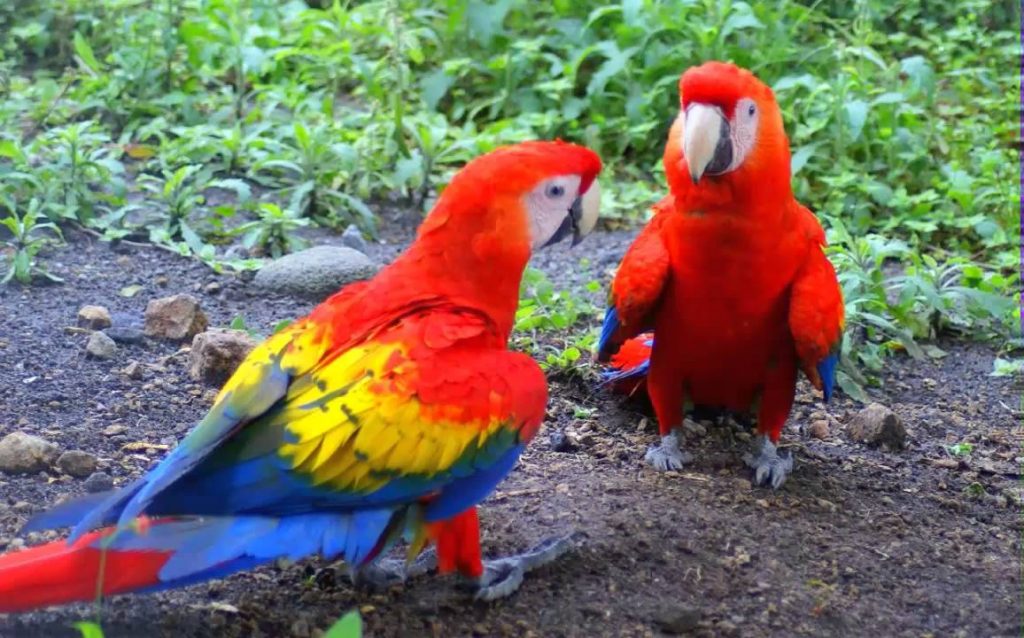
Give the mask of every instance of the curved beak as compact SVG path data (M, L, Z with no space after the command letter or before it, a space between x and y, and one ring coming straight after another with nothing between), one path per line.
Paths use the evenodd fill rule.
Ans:
M719 107L701 103L693 103L685 112L683 139L683 151L693 183L697 184L703 175L716 175L726 172L732 163L733 151L729 124Z
M587 191L575 199L562 223L553 235L543 246L546 247L559 242L571 233L572 237L572 246L576 245L595 228L599 216L600 200L600 186L595 178Z

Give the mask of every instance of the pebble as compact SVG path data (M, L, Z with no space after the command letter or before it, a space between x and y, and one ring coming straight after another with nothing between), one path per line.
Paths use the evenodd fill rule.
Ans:
M680 635L692 631L697 628L700 621L701 615L700 611L689 607L673 607L664 609L655 616L654 621L660 630L665 633L671 635Z
M900 417L887 407L878 403L872 403L863 409L851 419L848 431L853 440L873 446L881 446L893 451L902 450L906 445L907 433L904 425Z
M808 434L813 438L821 440L828 438L829 434L829 425L827 420L821 419L811 423L808 429Z
M341 238L343 245L358 251L363 254L367 254L367 243L358 227L354 224L350 224L343 233Z
M59 453L57 445L39 437L22 432L14 432L0 439L0 472L11 474L36 473L50 468L56 460Z
M84 481L83 486L84 490L89 493L97 493L112 490L115 486L112 478L104 472L94 472Z
M89 337L86 344L86 350L89 355L99 359L109 359L113 358L117 350L117 346L114 340L109 336L103 332L93 332Z
M256 340L246 332L239 330L214 328L198 334L194 337L189 355L189 373L192 378L218 386L223 385L248 354L257 344Z
M79 310L77 316L77 326L93 330L100 330L108 327L112 324L111 315L106 307L95 305L86 305Z
M572 442L563 430L555 430L550 433L549 438L550 447L552 451L560 453L567 453L573 451L574 446L573 446Z
M180 294L169 297L150 300L145 310L145 319L144 332L146 336L178 341L191 338L205 330L208 325L208 320L203 312L197 299L191 295L185 294Z
M97 465L97 458L93 455L87 452L80 450L69 450L60 455L57 459L56 463L58 468L65 473L76 478L87 478L95 472Z

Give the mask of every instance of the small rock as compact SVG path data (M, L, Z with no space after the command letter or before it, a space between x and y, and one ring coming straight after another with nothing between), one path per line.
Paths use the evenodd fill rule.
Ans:
M103 430L102 434L106 436L116 436L122 434L128 430L125 426L118 424L112 424Z
M283 293L320 300L353 282L368 279L377 270L367 256L347 246L334 246L322 245L287 255L268 264L259 270L252 281L256 288L270 292Z
M94 472L83 482L83 487L87 493L95 493L108 491L114 489L114 483L112 478L104 472Z
M681 635L692 631L697 628L700 621L701 615L700 611L695 609L683 607L674 608L662 610L654 619L655 623L662 632L672 635Z
M829 425L827 420L821 419L811 423L808 429L808 434L813 438L821 440L828 438L829 434Z
M697 422L687 418L688 419L684 419L683 426L684 431L691 435L698 437L702 437L707 434L707 430L704 426Z
M574 446L573 446L572 442L563 430L555 430L550 433L549 438L550 447L552 451L560 453L567 453L573 451Z
M221 283L214 281L207 284L203 289L206 294L214 295L220 292L222 288Z
M354 224L350 224L343 233L341 238L343 245L358 251L363 254L367 254L367 243L358 227Z
M80 450L69 450L58 457L56 463L58 468L65 473L76 478L87 478L95 472L97 465L97 458L93 455L87 452Z
M906 430L899 416L887 407L877 403L872 403L863 409L850 420L849 433L854 440L873 446L883 446L891 450L902 450L906 444Z
M94 305L86 305L79 310L77 316L77 326L94 330L100 330L109 327L112 323L110 314L106 307Z
M145 310L145 322L144 331L146 336L155 337L178 341L191 338L206 329L208 322L196 298L187 294L179 294L169 297L151 300Z
M0 439L0 471L11 474L28 473L33 473L48 469L52 466L58 455L58 447L54 444L39 437L21 432L14 432Z
M89 355L101 359L110 359L116 354L117 348L115 341L106 334L102 332L95 332L89 335L86 345L86 350Z
M214 328L194 336L189 357L189 373L192 378L205 381L214 385L221 385L226 381L257 343L248 333L239 330Z
M130 326L113 326L104 330L105 334L115 342L126 344L134 344L143 343L145 336L144 332L139 328Z
M131 361L126 367L121 370L122 373L130 379L138 381L144 377L144 371L142 365L137 361Z

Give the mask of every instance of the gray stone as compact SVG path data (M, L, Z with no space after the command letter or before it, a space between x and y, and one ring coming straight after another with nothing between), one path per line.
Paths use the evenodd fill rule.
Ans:
M271 292L288 294L317 300L321 300L337 291L345 285L371 277L376 271L374 264L367 256L349 247L324 245L287 255L268 264L257 272L253 284L259 289Z
M662 610L655 616L654 621L660 630L665 633L671 635L681 635L694 631L699 625L701 617L701 612L695 609L686 607L670 607Z
M104 472L94 472L83 482L83 487L87 493L95 493L108 491L114 489L114 483L112 478Z
M198 300L190 294L179 294L169 297L151 300L146 306L144 330L146 336L154 337L177 341L188 339L205 330L208 325L207 319L200 307Z
M141 343L145 340L145 335L142 329L136 327L126 326L114 326L104 330L104 333L115 342L125 344L136 344Z
M197 335L193 340L189 358L189 373L192 378L205 381L214 385L223 385L257 343L247 332L238 330L214 328Z
M350 224L345 230L341 236L343 245L351 248L365 254L367 253L367 243L358 227L354 224Z
M69 450L58 457L56 463L58 468L63 472L76 478L85 478L94 473L97 467L97 458L93 455L87 452L80 450Z
M89 337L86 344L86 350L89 355L101 359L110 359L116 354L117 348L115 341L103 332L93 332Z
M35 473L50 468L56 460L59 452L56 445L39 437L22 432L14 432L0 439L0 472L11 474Z

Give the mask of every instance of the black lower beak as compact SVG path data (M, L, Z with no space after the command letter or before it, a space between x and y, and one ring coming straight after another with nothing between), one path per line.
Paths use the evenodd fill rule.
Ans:
M727 171L731 165L733 160L733 147L730 132L730 126L727 120L723 118L721 123L720 134L712 159L705 169L704 173L708 175L719 175Z
M558 228L548 241L542 247L547 247L560 241L571 234L573 235L572 246L577 245L582 239L579 227L579 223L582 217L582 197L576 197L566 216Z

